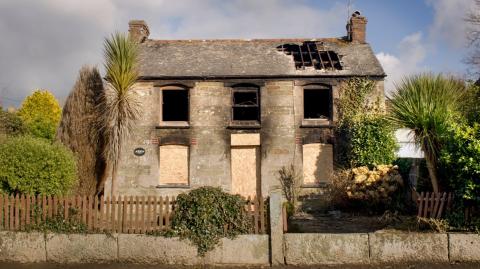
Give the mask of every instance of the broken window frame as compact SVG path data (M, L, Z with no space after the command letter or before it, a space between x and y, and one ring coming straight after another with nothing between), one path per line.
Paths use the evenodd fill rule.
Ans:
M307 68L313 68L316 70L320 70L337 71L343 69L340 57L335 51L326 48L325 44L322 42L310 41L306 41L300 44L284 44L277 47L277 50L287 55L291 55L294 61L297 70L304 70Z
M260 115L261 117L260 110L261 106L260 95L260 87L256 85L252 84L237 84L232 86L231 95L231 126L236 126L255 127L260 125ZM256 108L256 119L241 120L235 119L235 110L242 108ZM235 93L254 93L256 98L256 103L252 104L235 104Z
M333 120L333 91L331 86L323 84L310 84L304 86L302 90L302 126L308 127L309 126L313 126L330 125ZM316 90L321 91L328 91L328 116L324 118L305 118L305 112L306 107L305 104L305 91L314 91Z
M160 118L160 126L167 127L187 127L189 126L190 116L190 93L189 88L186 87L182 85L170 85L168 86L164 86L160 88L160 96L159 101L161 105L159 110ZM186 97L187 99L187 110L186 112L187 116L186 120L165 120L164 117L164 92L166 91L185 91L187 95Z

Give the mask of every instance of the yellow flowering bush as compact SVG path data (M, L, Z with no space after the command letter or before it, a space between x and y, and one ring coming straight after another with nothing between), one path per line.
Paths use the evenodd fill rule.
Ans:
M392 201L395 195L403 185L403 180L398 168L398 166L390 165L375 165L372 170L365 166L359 167L338 172L332 185L331 189L332 201L338 205L349 207L356 206L369 206L368 210L383 209L388 208Z

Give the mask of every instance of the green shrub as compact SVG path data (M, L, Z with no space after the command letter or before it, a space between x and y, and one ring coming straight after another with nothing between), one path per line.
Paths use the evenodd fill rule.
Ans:
M172 222L173 233L183 238L188 238L197 246L199 255L203 256L207 251L212 250L222 237L227 237L232 238L239 234L246 233L250 230L252 224L246 212L245 207L246 202L240 195L234 195L223 192L220 188L208 187L202 187L185 194L181 194L177 197L174 214Z
M75 159L73 153L61 144L53 143L44 139L28 137L13 137L0 144L0 179L1 187L5 192L12 193L37 194L53 195L56 194L66 194L76 182L76 168Z
M19 116L15 113L4 111L0 108L0 134L11 135L18 135L25 134L26 132L26 128L23 122Z
M398 148L394 134L394 130L389 122L384 116L372 114L370 115L361 115L347 121L342 125L341 130L342 135L345 139L344 154L344 164L350 167L367 166L372 167L377 164L391 164L396 158L395 153Z
M464 207L480 207L480 125L475 123L471 126L467 124L454 122L449 124L447 132L443 138L444 141L440 156L441 171L443 169L444 178L449 189L454 192L457 198L454 201L454 212L464 212ZM453 213L449 215L449 219L452 225L459 227L465 224L464 214L459 214Z

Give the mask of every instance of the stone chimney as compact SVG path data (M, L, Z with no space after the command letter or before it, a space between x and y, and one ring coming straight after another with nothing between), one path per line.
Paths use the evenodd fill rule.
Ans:
M137 42L140 43L144 42L148 37L149 35L149 30L148 26L144 20L133 20L129 21L129 34L132 39Z
M347 25L348 39L349 41L359 43L366 43L366 28L367 20L364 16L363 17L359 11L355 11L352 15Z

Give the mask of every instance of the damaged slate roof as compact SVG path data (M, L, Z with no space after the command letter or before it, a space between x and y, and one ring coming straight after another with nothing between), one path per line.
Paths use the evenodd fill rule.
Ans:
M339 76L385 76L385 73L369 44L350 42L340 39L331 38L329 39L264 39L242 40L154 40L148 39L140 44L140 60L139 71L142 78L183 78L187 77L202 78L266 77ZM304 41L313 42L321 45L324 50L336 52L340 60L341 70L328 69L317 69L310 67L303 69L296 68L293 56L280 51L277 47L288 44L296 44L301 45Z

